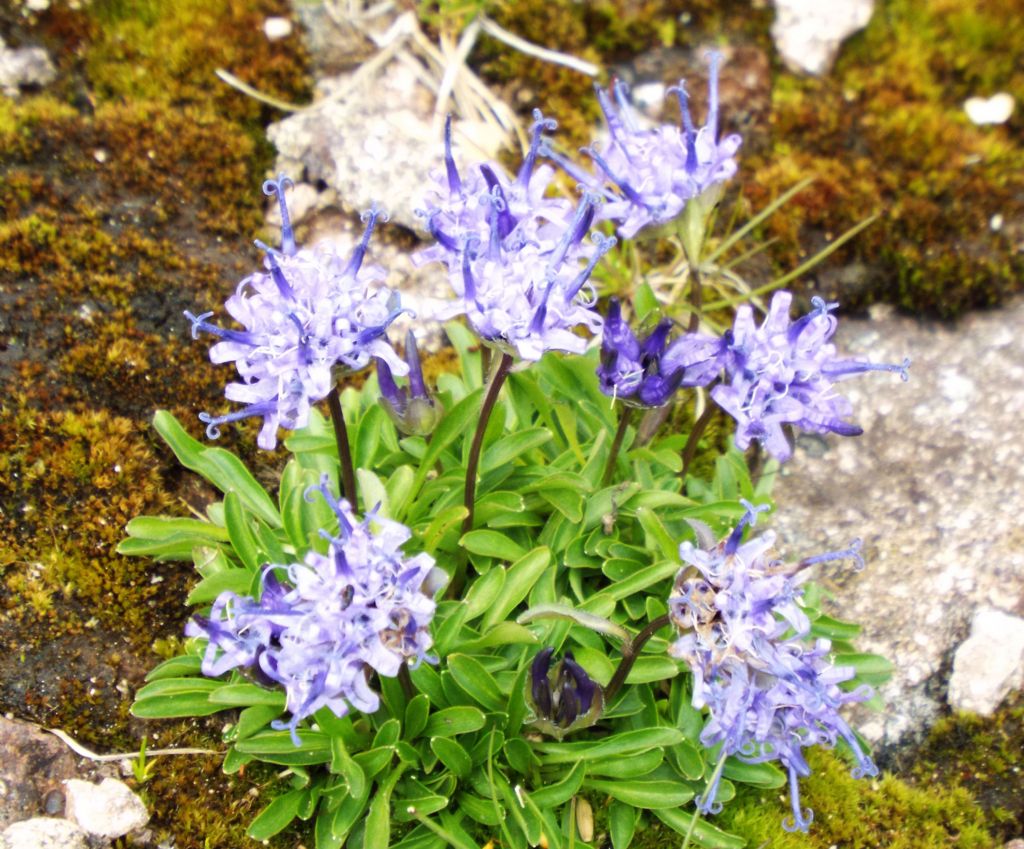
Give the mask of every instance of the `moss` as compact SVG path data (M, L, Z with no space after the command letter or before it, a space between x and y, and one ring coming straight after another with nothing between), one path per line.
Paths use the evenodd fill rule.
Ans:
M1024 783L1021 778L1024 773L1024 692L1011 697L992 717L985 718L970 714L958 714L941 720L935 725L922 749L914 754L914 763L908 766L915 781L924 787L935 783L961 786L975 796L985 813L987 823L993 834L1005 842L1017 837L1024 831Z
M966 849L987 849L1001 845L986 831L984 817L968 793L960 788L937 785L919 787L888 774L876 780L857 780L850 777L848 764L833 753L815 750L809 759L814 774L801 782L801 803L814 811L814 820L807 835L787 833L781 826L782 818L790 813L788 801L779 791L764 793L740 790L737 798L714 820L717 825L744 835L750 846L769 845L778 849L811 849L841 846L845 849L867 849L877 847L889 849L943 849L948 846Z

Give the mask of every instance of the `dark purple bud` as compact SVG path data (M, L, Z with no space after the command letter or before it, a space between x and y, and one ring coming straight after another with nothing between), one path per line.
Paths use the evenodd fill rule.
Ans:
M361 220L367 224L364 233L351 258L345 270L345 275L355 275L361 267L369 242L378 219L387 220L387 216L375 206L361 214Z
M517 176L517 181L522 188L526 188L529 183L543 139L543 131L554 131L557 127L557 122L551 119L544 118L540 110L536 108L533 112L534 123L531 128L531 143L525 158Z
M670 88L667 93L676 93L679 103L687 153L684 167L688 173L692 173L696 170L697 164L696 140L697 132L694 126L689 107L689 96L685 88L685 81L681 80L678 85Z
M554 651L553 647L544 647L535 657L531 666L531 690L534 706L540 716L550 717L552 712L552 696L548 675L551 661Z
M405 390L399 388L395 382L390 368L385 361L379 358L375 358L376 367L379 387L382 394L382 400L400 415L404 412L407 401Z
M489 165L485 164L480 166L480 170L486 182L494 204L497 208L500 239L503 239L511 233L517 223L514 217L510 213L503 189L497 176Z
M668 335L674 323L669 319L662 319L651 333L644 341L641 346L641 356L646 364L650 360L654 365L664 354L668 339Z

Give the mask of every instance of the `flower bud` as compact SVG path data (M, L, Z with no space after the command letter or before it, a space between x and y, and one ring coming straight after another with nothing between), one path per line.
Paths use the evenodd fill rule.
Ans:
M378 381L382 395L380 399L385 410L402 432L408 435L425 436L433 432L443 413L443 407L431 397L426 390L414 334L409 330L406 342L406 359L409 369L409 387L398 387L387 363L380 359L376 360Z
M528 721L542 732L560 740L571 732L594 725L602 715L604 699L602 687L591 679L568 650L561 661L552 666L553 648L547 646L537 654L533 661L525 695L528 704L533 712L533 717Z

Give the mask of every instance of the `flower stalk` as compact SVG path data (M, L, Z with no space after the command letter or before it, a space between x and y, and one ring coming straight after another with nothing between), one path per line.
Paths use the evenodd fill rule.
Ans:
M670 617L666 614L655 619L651 622L631 640L624 643L622 647L622 658L619 665L604 691L606 705L610 705L625 681L644 645L661 629L670 624Z
M338 451L343 496L355 510L357 503L357 492L355 472L344 416L340 401L340 390L336 384L329 393L327 398Z

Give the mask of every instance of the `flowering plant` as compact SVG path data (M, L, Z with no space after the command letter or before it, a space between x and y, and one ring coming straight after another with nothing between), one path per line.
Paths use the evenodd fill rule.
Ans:
M281 249L265 248L265 270L245 279L226 307L245 330L226 330L188 313L193 329L218 335L211 359L235 362L242 382L229 384L227 397L249 405L238 414L202 417L212 438L221 424L245 416L263 417L259 446L273 448L283 426L288 459L273 495L230 452L198 442L166 411L156 414L155 427L181 461L224 493L202 518L143 517L130 522L122 552L194 561L200 576L187 601L196 607L184 653L154 668L132 707L136 717L202 716L228 710L226 772L257 760L286 767L290 783L251 824L250 836L263 840L297 820L312 820L316 847L469 849L495 837L510 849L592 845L592 803L603 805L613 849L626 849L644 818L655 818L699 845L739 849L745 841L707 821L745 785L789 788L794 812L786 827L807 829L811 818L798 797L808 745L845 745L858 775L875 771L867 752L838 711L843 704L866 700L887 671L883 659L852 651L857 627L822 614L807 567L844 557L862 565L858 546L788 564L770 558L772 533L745 538L758 513L767 510L773 471L789 454L792 428L853 435L849 405L834 393L834 381L875 366L838 358L830 341L837 321L824 301L791 324L789 295L777 293L760 328L744 305L730 328L716 334L701 305L703 225L723 181L733 174L738 138L718 141L714 59L708 125L695 131L682 88L683 128L639 129L617 86L618 110L602 99L613 139L594 176L562 160L588 187L578 203L549 196L550 166L538 164L553 123L538 116L524 164L514 179L492 164L458 167L446 128L445 163L423 213L437 242L419 258L446 264L456 297L445 329L459 366L428 387L413 334L400 358L385 336L401 306L363 263L376 212L353 256L342 260L332 248L297 249L285 209ZM593 274L615 240L591 228L610 218L627 239L643 226L688 219L685 252L692 267L689 328L677 329L650 288L639 287L632 312L648 332L634 333L618 300L598 311ZM703 392L738 422L735 440L700 477L691 469L709 412L690 420L686 391ZM754 440L774 457L753 477L741 452ZM342 391L337 380L373 360L378 374ZM644 168L631 169L631 151L648 151ZM284 179L266 185L284 203ZM326 398L330 420L314 406Z

